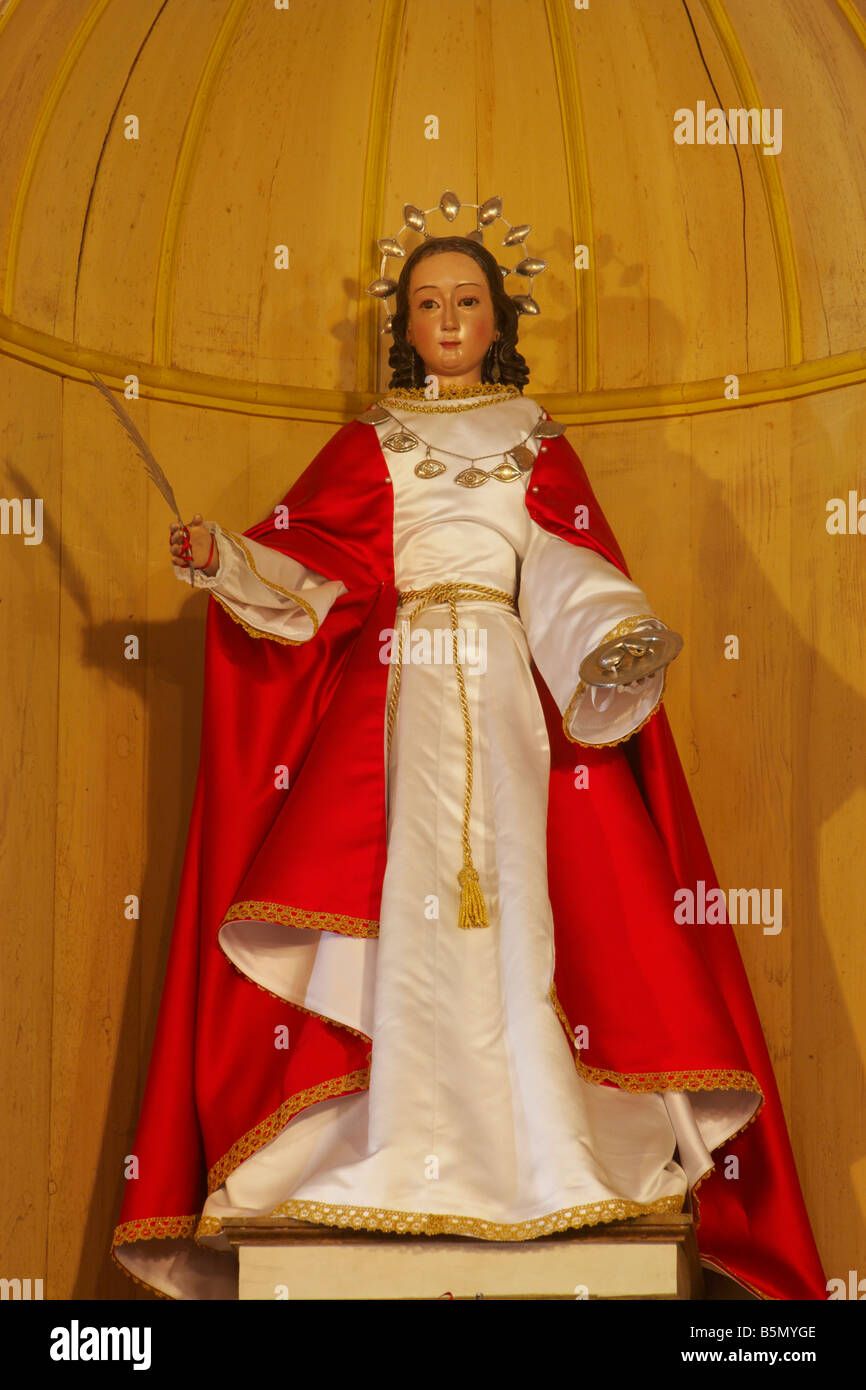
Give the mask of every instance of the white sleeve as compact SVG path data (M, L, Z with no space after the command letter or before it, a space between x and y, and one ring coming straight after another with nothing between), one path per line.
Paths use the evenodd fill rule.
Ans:
M216 539L219 560L217 572L208 577L199 570L195 574L195 588L207 588L214 597L252 637L268 637L283 644L298 645L313 637L336 599L348 591L342 582L329 580L282 553L249 538L223 529L216 523L206 523ZM189 586L189 571L176 566L175 572L178 579Z
M625 741L655 712L663 696L666 666L630 689L589 687L580 680L579 669L585 657L607 642L642 627L666 631L666 625L654 614L644 593L614 565L590 547L575 545L544 530L533 520L530 540L522 562L518 606L532 656L563 716L563 729L570 741L587 746L605 746Z

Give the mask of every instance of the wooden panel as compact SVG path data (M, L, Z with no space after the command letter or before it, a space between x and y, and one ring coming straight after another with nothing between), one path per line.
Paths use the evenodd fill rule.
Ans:
M551 51L551 40L542 4L528 11L522 0L487 0L478 4L476 134L479 198L494 192L502 194L505 215L511 223L530 222L534 228L528 239L531 253L550 264L532 284L542 311L538 318L520 319L520 347L530 367L529 393L564 389L577 378L577 358L582 349L575 331L577 306L573 262L572 215L567 181L563 176L565 158L559 97ZM509 293L524 293L528 282L513 276L505 282ZM497 258L512 266L520 258L508 249Z
M310 386L354 388L358 284L370 280L359 268L359 224L373 63L378 34L380 0L361 0L350 5L294 5L282 12L271 6L250 6L227 61L207 124L183 222L178 267L172 359L197 370ZM290 250L290 269L278 272L273 265L274 245L286 243ZM217 189L231 190L227 197L214 196Z
M75 0L60 21L36 6L45 31L45 41L54 46L50 33L58 21L68 35L69 71L64 74L59 60L36 88L42 107L49 98L56 103L45 114L45 129L28 129L28 156L35 159L31 182L21 202L21 245L12 292L10 316L71 341L75 336L75 310L80 258L94 176L115 105L122 99L125 77L158 6L157 0L130 9L109 4L88 36L77 39L79 28L93 7ZM132 218L115 205L114 244L125 245ZM111 312L118 311L109 282L103 288ZM74 26L68 25L73 13L77 18Z
M0 222L0 286L4 299L15 290L8 282L8 260L12 230L12 211L44 95L62 61L64 53L87 6L85 0L45 0L37 6L19 3L12 12L5 7L0 19L0 109L3 119L3 157L0 161L0 208L4 209ZM20 316L21 302L13 298L11 308Z
M108 1297L117 1295L123 1278L105 1259L105 1237L122 1194L122 1153L118 1153L117 1105L129 1104L138 1072L138 923L124 918L124 898L141 893L144 816L144 688L148 637L146 617L146 530L141 524L148 485L142 471L116 467L118 429L107 409L95 410L94 391L65 381L59 430L64 444L63 533L63 580L60 604L60 646L57 838L54 923L54 1018L52 1064L51 1171L57 1189L50 1202L49 1271L56 1297ZM123 647L129 634L139 637L141 659L125 660Z
M608 387L705 378L737 369L774 365L783 360L779 302L771 238L754 158L741 157L748 214L743 241L742 196L736 154L728 147L674 144L674 111L714 97L695 39L681 6L671 0L651 5L620 0L614 5L573 12L571 24L586 119L599 301L600 385ZM717 44L695 6L703 46L725 105L738 105ZM746 259L749 278L749 314L746 310Z
M436 9L435 22L430 11L419 22L413 7L403 30L401 60L393 97L383 224L379 235L395 235L403 222L403 204L412 202L423 209L436 205L446 188L467 201L481 201L488 193L478 194L475 136L476 108L474 87L476 74L475 7L462 0L444 0ZM432 213L428 230L434 234L466 234L475 226L474 213L462 212L453 225ZM379 381L384 391L392 375L387 361L391 338L387 334L381 338ZM402 239L408 253L422 238L408 233ZM396 279L400 264L392 259L386 268ZM438 121L438 133L430 118Z
M3 1099L0 1129L0 1276L44 1280L45 1297L57 1297L57 1283L47 1265L49 1192L55 1178L48 1163L51 1105L53 918L55 854L55 810L61 790L57 772L58 716L57 702L60 569L60 440L45 424L58 414L61 381L0 357L0 492L4 498L43 499L43 539L40 545L25 545L22 534L0 534L0 640L5 661L0 689L0 887L4 919L0 952L0 1095Z
M156 5L152 2L136 8L133 23L129 14L115 14L116 29L103 22L92 39L88 58L72 76L70 100L82 109L82 128L77 131L76 159L81 163L89 194L86 210L74 211L74 239L81 242L75 284L65 283L66 293L74 293L74 307L64 301L58 333L64 332L68 313L73 315L76 340L144 362L152 361L155 303L163 235L172 187L184 138L210 49L228 5ZM95 76L106 103L95 116L82 96ZM57 188L57 161L68 158L66 148L53 151L45 181ZM139 119L139 138L127 140L124 125L131 114ZM221 322L202 313L212 337L220 335ZM204 242L198 256L206 262L212 249Z
M866 125L866 48L836 2L813 5L792 4L790 0L765 0L757 7L748 0L727 0L730 16L748 56L764 107L783 109L783 145L779 160L793 236L804 323L804 343L806 359L843 352L863 345L866 301L866 143L862 138Z
M792 544L790 553L792 634L791 663L785 675L791 686L790 756L793 794L789 822L793 854L792 975L790 981L793 1090L791 1116L800 1171L830 1276L847 1278L849 1268L866 1269L866 1007L866 895L864 891L864 841L866 837L866 595L862 535L828 535L826 503L853 490L866 499L862 459L866 388L861 386L796 402L791 407Z

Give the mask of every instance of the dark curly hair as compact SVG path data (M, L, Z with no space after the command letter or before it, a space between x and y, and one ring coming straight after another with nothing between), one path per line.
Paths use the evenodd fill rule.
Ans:
M408 299L410 279L414 266L425 257L442 252L458 252L471 256L484 271L490 291L499 339L489 350L482 363L482 382L493 382L491 371L496 355L499 363L499 379L502 384L514 384L521 392L529 377L529 369L517 346L519 312L503 286L503 276L492 253L475 240L456 235L429 238L411 252L401 270L396 291L396 307L392 320L393 341L389 353L389 365L393 369L389 388L412 388L424 385L426 368L421 357L406 338L409 309Z

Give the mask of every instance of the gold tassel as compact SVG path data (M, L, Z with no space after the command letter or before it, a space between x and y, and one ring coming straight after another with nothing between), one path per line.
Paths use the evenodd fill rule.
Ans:
M458 922L458 926L464 929L489 926L486 907L479 883L479 875L470 862L458 873L458 881L461 885L461 895Z
M516 613L517 605L513 596L504 591L468 582L448 581L419 590L408 590L398 595L398 604L416 604L409 616L409 623L433 603L447 603L450 609L453 658L466 740L466 773L462 833L464 856L463 867L457 876L461 888L458 927L466 929L486 927L490 925L477 871L472 862L469 831L473 778L472 731L464 674L458 656L457 636L458 626L457 601L462 598L502 603ZM389 759L400 686L403 648L403 630L401 625L397 661L387 712L387 749Z

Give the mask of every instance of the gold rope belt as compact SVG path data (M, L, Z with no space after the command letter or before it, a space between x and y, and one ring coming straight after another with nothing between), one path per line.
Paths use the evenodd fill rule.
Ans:
M517 612L517 603L512 595L500 589L462 581L449 581L432 584L423 589L406 591L398 595L399 604L415 604L406 619L410 626L415 617L434 604L447 603L450 609L453 656L466 741L466 777L462 829L463 865L457 877L461 890L458 926L462 928L489 926L486 907L472 859L469 830L473 781L472 732L464 675L457 651L457 602L463 600L479 600L500 603ZM387 744L389 761L393 729L399 696L403 656L403 629L401 625L398 647L398 655L387 713Z

